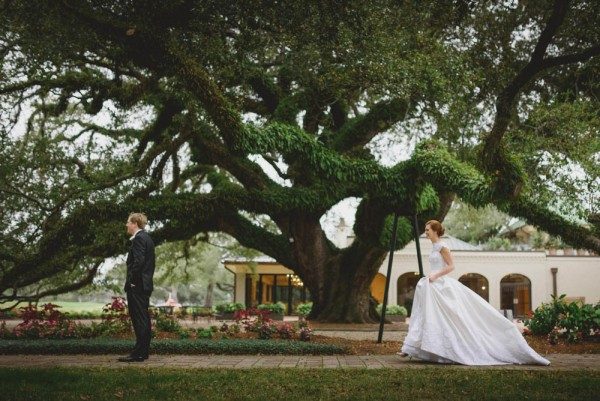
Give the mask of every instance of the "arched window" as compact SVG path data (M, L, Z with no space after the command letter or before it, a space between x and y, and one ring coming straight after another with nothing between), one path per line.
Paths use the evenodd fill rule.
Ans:
M523 275L519 274L510 274L503 277L500 284L501 298L501 309L512 309L514 317L522 317L531 311L531 283L530 279Z
M459 278L459 282L463 284L479 295L484 299L489 302L489 284L487 279L482 275L475 273L468 273L463 275Z
M418 272L410 272L402 274L398 279L397 286L397 304L406 307L409 317L411 313L413 300L416 286L420 278Z
M371 295L376 299L378 303L383 303L384 293L385 292L386 276L380 273L377 273L372 282L370 287Z

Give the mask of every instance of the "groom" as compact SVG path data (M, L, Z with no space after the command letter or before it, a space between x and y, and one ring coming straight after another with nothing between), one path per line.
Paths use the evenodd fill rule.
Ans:
M130 213L126 224L127 232L130 236L131 244L126 263L127 267L127 275L125 285L129 313L136 337L135 347L129 356L118 358L119 362L141 362L148 359L151 337L151 323L149 313L149 299L153 289L153 276L155 268L155 261L154 244L148 233L144 229L147 223L147 217L142 213Z

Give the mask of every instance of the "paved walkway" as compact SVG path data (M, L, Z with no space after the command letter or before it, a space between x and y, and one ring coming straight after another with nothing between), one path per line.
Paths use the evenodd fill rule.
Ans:
M117 362L117 355L0 355L0 368L7 367L97 367L120 368L130 366L142 368L154 368L158 367L173 368L233 368L237 369L252 368L384 368L404 369L431 367L442 368L447 365L426 363L399 357L395 355L380 355L358 356L352 355L330 356L279 356L241 355L237 356L227 355L152 355L147 361L140 363L123 363ZM466 369L539 370L571 370L582 369L596 371L600 371L600 354L579 355L565 354L552 354L545 357L551 361L550 367L527 365L511 365L476 367L472 367L460 365L451 365L454 367Z

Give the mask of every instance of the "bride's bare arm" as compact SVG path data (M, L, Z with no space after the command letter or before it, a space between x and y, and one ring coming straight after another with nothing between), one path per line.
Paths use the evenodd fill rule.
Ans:
M454 270L454 265L452 256L450 250L446 247L441 247L440 253L446 265L443 269L433 272L429 276L429 281L431 282L449 273Z

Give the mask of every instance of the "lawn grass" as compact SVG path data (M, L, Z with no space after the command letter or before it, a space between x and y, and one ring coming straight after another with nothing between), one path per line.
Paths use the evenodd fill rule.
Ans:
M41 300L38 306L40 306L46 303L50 303L55 304L60 306L59 311L66 313L81 313L86 312L101 313L103 306L107 303L91 302L62 301ZM15 303L6 303L0 303L0 308L10 306ZM19 305L19 307L27 306L27 303Z
M205 369L139 368L37 368L33 369L7 368L0 369L1 399L14 401L27 400L61 401L78 400L287 400L390 400L394 399L411 400L485 400L588 400L597 399L600 382L600 372L582 371L555 371L489 370L456 368L374 369L253 369L247 370Z
M43 303L52 303L60 306L59 310L64 313L79 313L88 312L101 313L103 308L106 303L90 302L84 302L62 301L49 301L45 302L41 302L40 305Z

